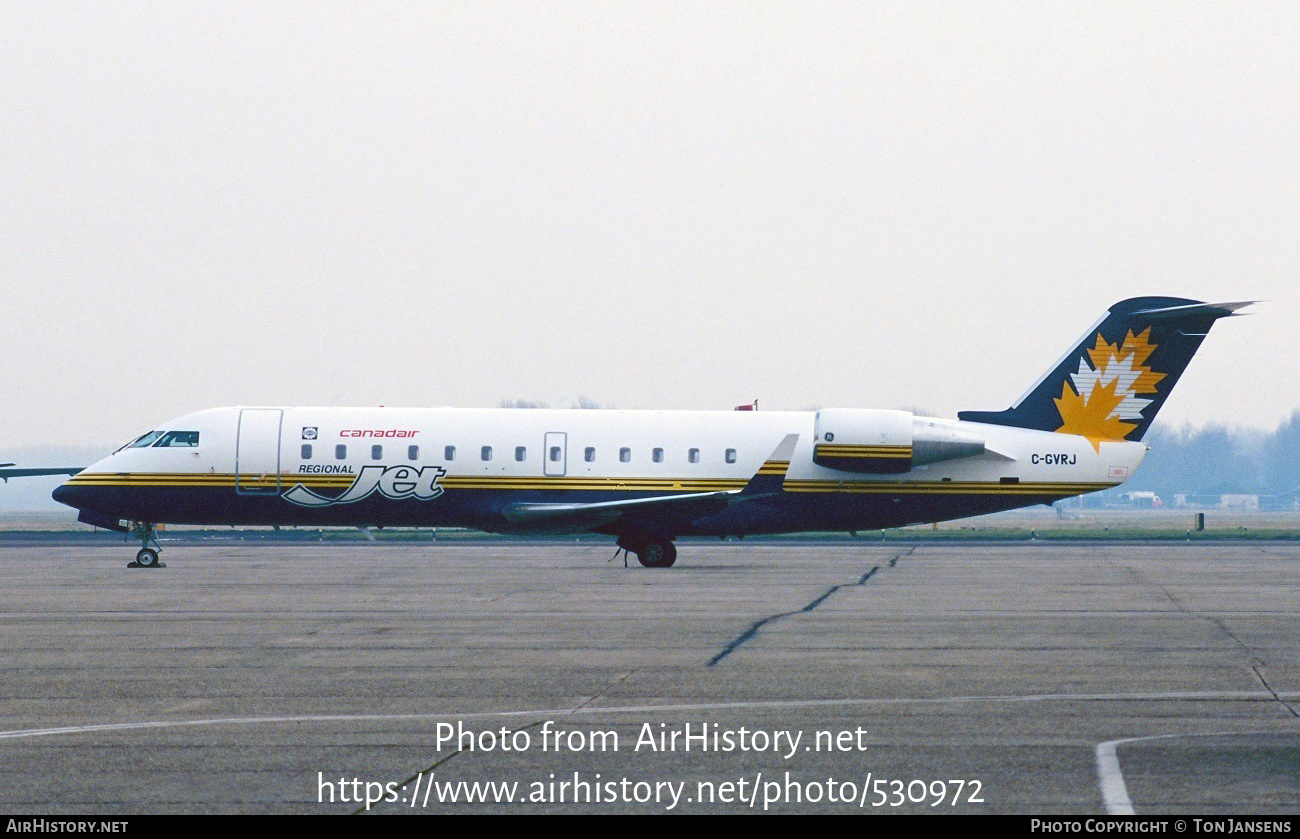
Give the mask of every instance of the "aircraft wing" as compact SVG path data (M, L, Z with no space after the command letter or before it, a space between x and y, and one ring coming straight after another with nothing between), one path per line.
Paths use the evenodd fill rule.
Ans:
M74 475L82 471L86 467L53 467L31 468L3 468L13 466L13 463L0 464L0 480L7 482L9 478L51 475Z
M664 526L671 530L671 522L686 522L720 512L730 505L760 495L780 491L798 435L788 434L742 489L654 496L623 500L587 503L538 503L522 502L509 505L501 511L513 531L539 533L579 533L613 525L621 521L642 528Z
M570 533L587 532L627 518L691 520L718 512L725 508L732 497L740 494L741 490L656 496L626 500L590 503L518 503L507 506L502 512L513 531L540 533Z

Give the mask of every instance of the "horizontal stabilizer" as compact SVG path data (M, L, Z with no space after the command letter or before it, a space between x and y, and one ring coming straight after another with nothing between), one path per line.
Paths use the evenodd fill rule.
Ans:
M1237 310L1253 304L1259 301L1241 301L1224 303L1201 303L1145 309L1133 313L1152 320L1164 319L1175 317L1209 315L1215 318L1236 315Z

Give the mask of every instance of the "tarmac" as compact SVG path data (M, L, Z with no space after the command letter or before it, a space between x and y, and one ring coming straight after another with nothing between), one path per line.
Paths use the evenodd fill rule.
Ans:
M0 809L12 813L104 816L157 813L918 813L1292 815L1300 810L1300 550L1296 542L891 543L861 541L683 541L673 569L626 568L602 542L296 544L164 542L165 569L127 569L135 548L122 544L0 546L0 685Z

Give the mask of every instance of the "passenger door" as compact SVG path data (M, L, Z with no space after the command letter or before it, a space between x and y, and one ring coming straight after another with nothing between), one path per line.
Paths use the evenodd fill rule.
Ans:
M277 409L250 408L241 410L238 425L236 449L236 491L240 494L278 494L280 490L280 443L281 425L283 410Z

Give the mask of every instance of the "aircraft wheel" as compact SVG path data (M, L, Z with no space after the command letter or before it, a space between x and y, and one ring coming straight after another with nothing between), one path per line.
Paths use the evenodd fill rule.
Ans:
M159 566L159 555L156 550L148 548L143 548L136 554L136 564L141 567L151 568Z
M658 568L664 568L671 567L675 562L677 552L673 543L666 539L653 538L646 541L636 552L640 563L645 567Z

